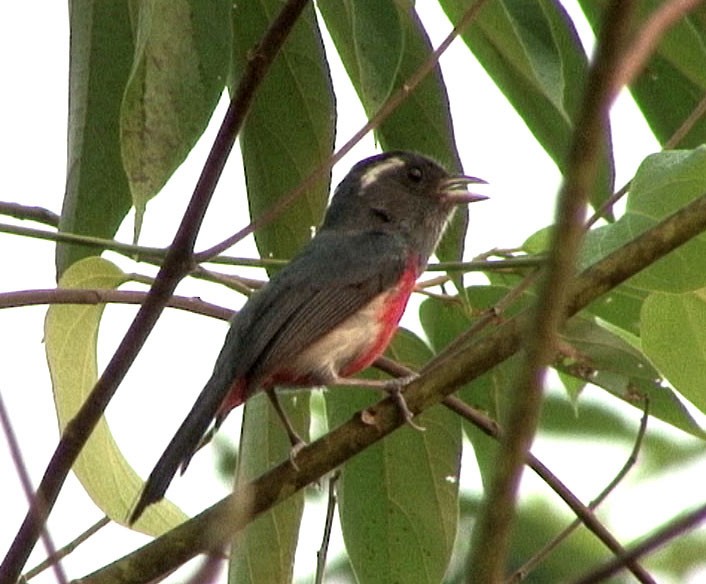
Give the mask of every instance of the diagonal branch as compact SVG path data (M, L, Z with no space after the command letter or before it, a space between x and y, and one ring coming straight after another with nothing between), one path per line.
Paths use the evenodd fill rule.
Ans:
M526 332L526 356L519 373L508 414L507 427L512 429L501 441L497 456L497 464L474 530L472 550L469 556L467 573L473 574L473 582L490 583L502 581L514 521L516 497L525 461L535 434L542 402L544 374L554 355L557 334L566 317L565 308L571 279L575 270L575 263L583 233L584 216L589 195L594 186L601 155L605 146L609 110L616 93L614 87L614 70L621 60L636 4L633 0L615 0L607 7L594 61L589 71L584 90L584 101L575 125L571 147L568 156L566 177L559 194L555 222L546 269L540 281L538 298Z
M10 584L17 580L56 500L71 467L128 370L138 354L179 282L193 266L193 250L197 235L215 188L255 94L269 67L307 3L307 0L288 0L264 35L260 45L256 48L232 99L167 256L147 297L96 385L80 410L66 428L50 461L24 520L0 568L0 584Z
M619 555L589 574L577 580L574 584L596 584L605 581L618 572L627 564L658 549L669 541L686 533L696 528L706 520L706 503L689 512L678 516L656 531L649 537L628 549L626 553Z
M301 450L297 457L298 471L287 461L274 468L195 517L138 550L82 579L82 584L107 584L148 582L174 569L200 553L219 548L256 517L323 476L403 424L394 399L386 398L351 420ZM607 292L697 235L706 230L706 193L669 217L587 269L572 284L568 295L567 312L570 317ZM471 338L441 354L426 367L420 377L408 386L404 396L411 411L416 414L436 404L462 386L481 375L519 350L523 331L530 319L526 312L504 322L494 331L480 338Z

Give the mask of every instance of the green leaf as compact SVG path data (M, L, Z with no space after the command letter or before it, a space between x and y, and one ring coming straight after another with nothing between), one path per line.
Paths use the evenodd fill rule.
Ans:
M253 218L261 217L280 199L301 183L311 172L330 158L333 150L336 117L333 90L321 38L313 8L309 6L301 16L267 74L249 114L240 137L240 144L244 162L250 212ZM255 237L261 257L291 258L311 237L311 229L321 222L330 189L330 176L325 176L275 219L257 230ZM237 3L234 13L234 83L240 78L257 42L281 4L274 0Z
M344 11L338 3L323 2L318 6L348 74L369 117L376 114L380 106L379 97L400 89L415 72L431 57L432 47L425 30L411 4L404 2L393 3L370 0L359 2L348 0ZM382 123L376 130L376 137L384 150L402 149L415 151L431 157L453 172L461 171L460 159L456 148L447 92L438 65L421 83ZM458 210L436 252L441 260L453 260L462 258L468 215L467 209ZM383 41L374 34L381 22L390 22L398 18L404 44L397 41L400 33L397 27L382 37L392 39ZM360 47L362 41L370 48L365 55L361 55ZM378 53L373 59L370 54L374 49ZM397 50L402 53L389 52Z
M703 412L706 412L706 392L703 381L706 374L706 290L701 290L691 293L678 295L659 293L653 293L645 301L641 314L643 347L645 352L675 388Z
M572 139L574 119L582 100L588 69L588 62L572 21L559 2L552 0L525 2L521 0L497 0L484 6L476 19L463 35L464 40L475 56L525 122L530 130L560 169L564 173L570 143ZM597 208L613 191L614 172L610 137L606 134L606 149L590 201ZM441 4L452 22L457 22L473 3L468 0L442 0Z
M303 493L297 493L248 525L235 539L231 549L229 581L241 584L249 582L256 583L265 582L274 584L291 582L300 523L304 505ZM237 484L253 479L287 458L291 446L283 427L264 392L249 399L245 405L237 468ZM304 440L308 439L308 433L301 430L308 425L308 416L304 412L308 411L309 395L308 391L297 391L287 395L280 394L279 398L291 421Z
M701 438L706 438L706 433L689 413L673 390L662 384L660 374L645 355L622 338L589 319L575 318L569 320L562 337L575 351L574 355L556 365L557 369L576 376L606 390L631 405L643 410L643 396L649 399L650 414L684 431ZM649 358L653 358L656 353L646 351ZM643 343L646 332L643 319ZM643 307L643 313L647 309L648 299Z
M645 118L660 143L664 145L696 109L706 90L706 72L703 66L706 55L706 10L700 7L683 16L672 26L667 29L656 51L643 70L631 86L631 91ZM702 115L677 145L684 148L692 148L706 142L706 119ZM595 32L600 27L606 1L581 0L580 4ZM659 0L644 0L639 3L642 21L663 3Z
M107 238L112 238L131 206L130 192L121 157L119 120L122 97L132 62L134 50L127 0L104 2L92 0L74 0L70 6L71 43L70 49L68 138L68 157L66 187L59 226L61 231ZM57 279L73 263L81 258L99 254L101 249L58 243L56 249L56 260Z
M358 64L359 84L363 102L369 112L376 112L393 91L404 53L405 39L405 31L401 24L403 16L399 7L395 2L382 3L377 0L363 0L352 3L345 2L345 9L340 11L342 16L348 16L353 39L354 59Z
M137 239L146 204L162 187L175 170L183 161L205 129L224 87L230 58L231 36L230 15L232 3L226 0L203 2L196 0L148 0L137 4L135 30L136 54L123 100L120 123L123 160L136 210L135 241Z
M701 147L693 150L681 151L666 151L647 157L639 167L631 186L625 215L614 224L600 229L593 230L587 235L583 263L592 263L628 242L706 192L706 147ZM700 235L653 264L629 280L630 286L642 289L677 293L696 290L706 285L706 236Z
M640 335L640 313L644 300L647 296L646 292L627 285L620 285L596 300L588 307L588 311L619 328L628 332L636 337Z
M456 533L458 508L458 478L461 448L460 420L442 407L434 407L414 420L427 429L423 433L410 427L402 428L346 463L338 483L339 511L346 549L359 583L375 582L435 583L441 581L447 569ZM329 425L337 425L350 418L351 414L380 398L369 391L339 388L329 390L326 395ZM388 352L389 356L417 369L431 357L431 353L421 340L407 331L400 331Z
M104 305L53 305L48 309L45 325L46 353L51 376L59 425L62 431L77 412L95 385L98 376L96 350L97 336ZM73 471L96 505L113 520L124 525L143 485L142 481L123 456L110 431L105 419L101 418L73 467ZM60 280L60 286L66 288L116 288L129 278L110 262L99 258L87 258L73 264ZM138 530L156 536L184 521L187 517L175 506L166 500L149 507L133 527Z

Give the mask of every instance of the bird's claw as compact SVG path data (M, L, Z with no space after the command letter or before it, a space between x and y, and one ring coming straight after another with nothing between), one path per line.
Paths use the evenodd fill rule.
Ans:
M292 445L289 452L289 460L295 471L299 471L300 469L296 461L297 454L308 444L306 442L297 436L297 440L292 440Z
M406 423L416 430L420 431L424 431L427 429L413 421L414 415L409 408L402 392L402 388L419 376L416 373L405 377L397 378L391 381L385 388L394 400L400 412Z

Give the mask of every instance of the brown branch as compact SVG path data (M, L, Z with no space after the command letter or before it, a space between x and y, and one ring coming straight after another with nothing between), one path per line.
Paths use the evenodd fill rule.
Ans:
M67 424L24 520L0 568L0 584L12 584L17 580L56 500L71 467L123 378L139 352L180 280L189 272L193 265L193 248L208 205L254 96L269 67L307 3L307 0L288 0L268 28L247 67L231 101L185 213L165 260L149 293L105 370L76 416Z
M142 305L148 296L148 292L101 289L41 289L0 293L0 309L45 304L86 304L90 305L110 303L131 304ZM194 313L221 319L228 320L233 314L232 310L195 298L191 298L180 296L173 296L167 301L166 306Z
M402 425L397 404L391 397L368 408L364 417L359 413L354 418L301 450L297 457L298 471L287 461L272 469L200 514L140 549L80 580L82 584L146 583L179 566L200 553L219 548L258 516L311 483L318 480L356 454ZM568 314L573 315L593 301L706 229L706 194L694 201L583 272L572 285L568 305ZM409 385L404 394L411 411L416 414L438 403L445 397L484 373L519 350L523 331L530 319L526 312L504 322L493 331L479 338L471 338L451 351L442 353L425 367L420 377Z
M495 473L492 478L473 533L473 543L468 560L468 573L475 583L495 583L503 580L515 512L515 503L524 464L535 433L542 401L544 373L553 358L558 331L566 317L566 305L570 282L575 270L575 263L583 233L584 216L589 195L593 187L605 142L609 109L614 97L614 69L621 57L635 7L635 0L614 0L607 8L594 60L587 77L583 104L575 126L564 183L559 194L555 223L546 269L540 282L538 298L526 337L526 357L520 370L509 408L507 426L513 429L500 442Z

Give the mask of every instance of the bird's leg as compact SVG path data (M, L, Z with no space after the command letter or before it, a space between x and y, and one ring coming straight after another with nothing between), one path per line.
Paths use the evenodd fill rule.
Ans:
M295 462L296 454L307 444L297 433L279 401L276 392L274 388L266 389L266 393L274 409L282 423L292 446L289 457L293 466L298 470L298 467Z
M353 386L371 388L386 391L394 399L399 411L406 423L416 430L425 431L425 428L419 425L413 421L414 415L409 408L402 392L402 388L417 378L418 374L415 373L407 376L395 378L388 380L375 380L359 378L350 378L338 377L329 385L346 386Z

